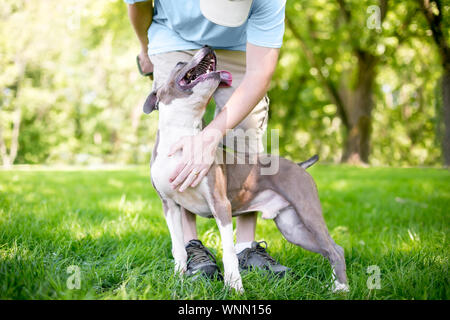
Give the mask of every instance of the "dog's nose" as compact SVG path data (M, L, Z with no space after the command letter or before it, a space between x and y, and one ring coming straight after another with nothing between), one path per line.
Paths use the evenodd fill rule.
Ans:
M214 52L213 48L207 45L204 45L200 51L204 53L202 54L206 54L205 55L210 53L214 54Z
M205 45L201 48L204 50L208 51L209 52L213 52L213 48L207 45Z

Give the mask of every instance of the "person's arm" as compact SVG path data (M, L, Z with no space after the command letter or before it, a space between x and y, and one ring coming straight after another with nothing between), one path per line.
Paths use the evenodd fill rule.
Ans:
M219 130L223 136L228 129L232 129L240 123L253 109L268 91L271 80L276 67L279 53L279 49L275 48L270 48L257 46L247 43L246 56L247 63L245 76L242 82L230 98L222 110L217 116L204 130Z
M142 2L137 2L132 4L128 3L128 13L130 21L134 29L141 46L141 51L139 55L139 59L142 71L145 73L153 71L153 66L149 59L147 51L148 49L148 42L149 44L147 33L152 21L153 13L153 8L152 1L144 1Z
M240 123L253 109L263 97L266 93L269 87L272 76L277 64L279 49L258 46L247 43L246 56L246 72L243 80L228 101L222 110L204 130L195 136L182 138L180 141L172 146L169 156L181 149L183 155L179 165L170 177L170 181L174 189L178 189L181 192L190 186L195 187L207 173L214 160L216 149L223 136L227 133L227 130L232 129Z

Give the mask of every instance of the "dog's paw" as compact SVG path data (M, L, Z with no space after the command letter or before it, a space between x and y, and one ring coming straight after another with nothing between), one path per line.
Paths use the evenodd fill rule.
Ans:
M187 268L187 264L184 262L175 262L175 266L174 270L175 274L178 274L183 275L185 273Z
M244 289L242 283L242 281L240 281L232 288L237 292L241 294L245 293L244 292Z
M331 288L333 293L342 293L349 292L350 290L348 284L344 283L341 283L335 280Z
M235 277L231 275L232 276L225 276L225 281L224 281L226 286L231 288L235 290L237 292L241 294L244 293L244 290L241 277L240 276Z
M241 280L240 282L231 284L230 287L237 292L237 293L242 294L244 293L244 289Z

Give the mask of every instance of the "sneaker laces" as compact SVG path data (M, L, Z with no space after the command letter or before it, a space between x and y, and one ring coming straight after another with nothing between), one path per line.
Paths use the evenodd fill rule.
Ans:
M276 260L268 254L266 250L268 246L267 242L263 240L264 241L257 242L254 248L253 247L248 249L243 252L242 263L243 266L245 266L247 261L249 257L252 253L255 253L261 256L266 259L269 263L271 265L277 264ZM265 246L264 247L260 244L265 244Z
M186 251L188 255L189 259L188 260L188 264L192 263L196 263L213 262L216 264L216 261L214 255L205 247L200 243L194 243L196 244L191 244L186 247Z

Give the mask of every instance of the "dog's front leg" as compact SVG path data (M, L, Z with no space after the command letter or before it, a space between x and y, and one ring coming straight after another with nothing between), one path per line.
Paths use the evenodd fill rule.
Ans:
M222 241L223 256L224 272L224 277L225 285L229 286L237 291L241 293L244 291L241 276L239 270L239 265L237 256L235 250L233 238L233 227L232 220L231 207L228 201L228 205L220 206L217 209L217 215L216 220L220 233Z
M172 243L172 254L174 258L175 262L175 272L183 273L186 271L187 259L187 255L184 244L184 240L183 233L181 215L181 208L173 200L169 199L164 199L163 201L166 221L168 226L171 237Z
M212 195L209 204L211 210L216 220L222 240L223 255L224 273L224 279L225 285L230 287L241 293L244 291L241 276L239 270L239 265L237 256L235 251L233 237L233 230L231 204L228 199L217 194L217 189L214 195Z
M239 270L239 264L234 245L233 235L232 212L231 204L227 196L227 183L225 171L225 167L216 164L211 167L206 178L208 185L208 191L205 197L212 213L215 218L221 235L223 252L224 276L225 285L230 287L241 293L244 291L241 276Z

